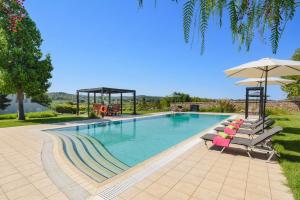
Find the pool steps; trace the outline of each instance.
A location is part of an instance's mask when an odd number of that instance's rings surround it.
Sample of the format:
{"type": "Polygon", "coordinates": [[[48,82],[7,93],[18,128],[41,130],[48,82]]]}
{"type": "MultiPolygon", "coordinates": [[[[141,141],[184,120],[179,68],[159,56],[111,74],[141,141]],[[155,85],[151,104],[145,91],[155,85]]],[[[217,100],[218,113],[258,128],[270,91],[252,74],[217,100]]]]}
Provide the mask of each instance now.
{"type": "Polygon", "coordinates": [[[93,138],[88,136],[71,134],[67,134],[59,133],[61,134],[56,134],[59,138],[63,147],[64,152],[67,158],[75,167],[88,176],[94,180],[99,183],[104,181],[109,178],[121,173],[129,168],[128,166],[120,161],[110,154],[106,148],[98,141],[93,138]]]}

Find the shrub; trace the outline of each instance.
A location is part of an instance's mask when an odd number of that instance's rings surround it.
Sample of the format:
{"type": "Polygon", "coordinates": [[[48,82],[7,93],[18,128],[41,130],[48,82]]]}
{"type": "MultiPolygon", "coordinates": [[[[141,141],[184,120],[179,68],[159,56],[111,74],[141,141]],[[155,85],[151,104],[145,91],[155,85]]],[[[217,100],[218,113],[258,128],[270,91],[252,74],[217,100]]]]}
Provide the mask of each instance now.
{"type": "Polygon", "coordinates": [[[219,100],[218,103],[220,108],[220,112],[226,112],[230,113],[235,112],[236,108],[235,110],[235,106],[231,101],[223,99],[221,100],[219,100]]]}
{"type": "MultiPolygon", "coordinates": [[[[65,113],[72,114],[76,114],[77,109],[77,105],[66,103],[62,104],[57,104],[52,106],[52,109],[58,113],[65,113]]],[[[81,114],[86,113],[87,109],[87,106],[85,105],[80,105],[79,110],[81,114]]],[[[90,109],[92,108],[92,105],[89,106],[91,106],[90,109]]]]}
{"type": "Polygon", "coordinates": [[[68,104],[58,104],[54,106],[54,110],[59,113],[64,113],[75,114],[76,112],[76,106],[75,106],[68,104]]]}
{"type": "Polygon", "coordinates": [[[56,117],[58,114],[56,112],[52,111],[46,111],[42,112],[34,112],[28,113],[27,112],[26,117],[30,119],[39,118],[43,118],[56,117]]]}
{"type": "Polygon", "coordinates": [[[98,117],[95,112],[91,112],[89,116],[90,119],[94,119],[98,118],[98,117]]]}
{"type": "Polygon", "coordinates": [[[267,108],[266,110],[266,114],[269,115],[286,115],[291,113],[287,110],[280,108],[267,108]]]}
{"type": "Polygon", "coordinates": [[[14,119],[18,118],[17,117],[17,114],[1,114],[0,116],[0,120],[14,119]]]}

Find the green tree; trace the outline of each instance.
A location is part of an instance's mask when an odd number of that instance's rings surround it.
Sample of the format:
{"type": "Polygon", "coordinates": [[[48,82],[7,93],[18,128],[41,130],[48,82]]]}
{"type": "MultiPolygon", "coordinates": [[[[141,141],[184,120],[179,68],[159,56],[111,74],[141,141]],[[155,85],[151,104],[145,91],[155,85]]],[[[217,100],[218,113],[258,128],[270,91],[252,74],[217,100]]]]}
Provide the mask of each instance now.
{"type": "Polygon", "coordinates": [[[0,81],[0,92],[7,94],[16,94],[18,102],[18,120],[25,120],[24,106],[23,102],[25,93],[27,97],[39,97],[46,93],[50,85],[49,79],[52,77],[51,72],[53,69],[49,55],[43,56],[40,47],[42,43],[41,35],[35,24],[31,19],[27,12],[20,2],[16,0],[2,0],[3,3],[0,8],[3,11],[3,5],[5,5],[6,12],[0,12],[0,81]]]}
{"type": "MultiPolygon", "coordinates": [[[[283,86],[282,85],[282,90],[286,92],[287,92],[287,96],[289,99],[293,99],[298,98],[300,97],[300,76],[286,76],[288,77],[283,77],[285,78],[295,80],[296,82],[294,83],[283,86]]],[[[295,52],[293,56],[292,55],[292,60],[300,61],[300,48],[297,48],[295,52]]]]}
{"type": "MultiPolygon", "coordinates": [[[[186,43],[193,41],[191,38],[191,33],[198,32],[201,40],[201,51],[203,54],[205,43],[205,36],[208,26],[210,17],[215,15],[219,16],[219,25],[222,26],[222,17],[225,10],[230,14],[230,26],[233,38],[233,41],[239,40],[240,48],[244,45],[248,51],[249,50],[256,31],[264,38],[265,34],[270,34],[268,35],[274,55],[277,51],[280,37],[283,33],[287,22],[292,20],[298,6],[300,6],[300,2],[296,0],[185,0],[183,7],[183,16],[184,38],[186,43]]],[[[143,0],[137,0],[140,7],[143,5],[143,0]]]]}
{"type": "Polygon", "coordinates": [[[0,94],[0,110],[3,110],[7,108],[10,104],[10,102],[11,100],[7,98],[7,95],[1,94],[0,94]]]}

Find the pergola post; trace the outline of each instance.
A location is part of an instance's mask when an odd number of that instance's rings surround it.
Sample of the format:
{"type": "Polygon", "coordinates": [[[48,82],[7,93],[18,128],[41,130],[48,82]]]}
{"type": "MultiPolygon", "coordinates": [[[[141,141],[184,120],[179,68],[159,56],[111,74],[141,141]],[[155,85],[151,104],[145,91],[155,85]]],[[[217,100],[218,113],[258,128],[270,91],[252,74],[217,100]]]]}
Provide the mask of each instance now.
{"type": "Polygon", "coordinates": [[[110,106],[111,103],[111,93],[109,91],[109,99],[108,100],[110,106]]]}
{"type": "Polygon", "coordinates": [[[121,93],[120,96],[120,111],[122,115],[123,112],[123,93],[121,93]]]}
{"type": "Polygon", "coordinates": [[[103,94],[104,96],[104,91],[102,87],[101,92],[101,104],[104,104],[104,97],[103,94]]]}
{"type": "Polygon", "coordinates": [[[88,112],[88,118],[90,115],[90,92],[88,92],[88,108],[87,106],[88,112]]]}
{"type": "Polygon", "coordinates": [[[136,91],[134,91],[133,94],[133,113],[135,116],[136,112],[136,91]]]}
{"type": "Polygon", "coordinates": [[[245,110],[245,119],[249,118],[248,117],[248,111],[249,97],[249,90],[250,89],[246,88],[246,95],[245,110]]]}
{"type": "Polygon", "coordinates": [[[76,106],[77,110],[76,108],[76,114],[79,115],[79,91],[77,91],[76,94],[77,108],[76,106]]]}

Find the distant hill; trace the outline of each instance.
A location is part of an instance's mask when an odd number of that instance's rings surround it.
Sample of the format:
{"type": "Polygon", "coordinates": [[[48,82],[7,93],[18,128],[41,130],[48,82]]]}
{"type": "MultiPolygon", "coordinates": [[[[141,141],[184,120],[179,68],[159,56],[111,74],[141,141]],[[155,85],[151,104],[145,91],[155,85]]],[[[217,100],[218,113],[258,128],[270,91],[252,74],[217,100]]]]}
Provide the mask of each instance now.
{"type": "MultiPolygon", "coordinates": [[[[49,97],[51,98],[53,102],[76,102],[76,95],[63,92],[50,92],[52,93],[48,93],[49,97]]],[[[145,101],[150,102],[157,101],[161,99],[163,97],[155,96],[137,95],[137,100],[139,101],[145,98],[145,101]]],[[[87,96],[85,95],[80,95],[80,100],[83,101],[87,101],[87,96]]],[[[133,97],[129,95],[127,96],[123,96],[124,101],[131,100],[132,98],[133,97]]],[[[101,99],[100,94],[97,94],[97,99],[101,99]]],[[[117,97],[113,96],[112,99],[113,100],[121,97],[117,97]]],[[[91,100],[93,99],[93,95],[90,96],[91,100]]],[[[106,94],[105,98],[107,96],[106,94]]]]}

